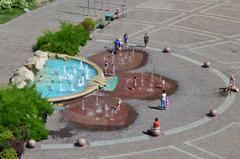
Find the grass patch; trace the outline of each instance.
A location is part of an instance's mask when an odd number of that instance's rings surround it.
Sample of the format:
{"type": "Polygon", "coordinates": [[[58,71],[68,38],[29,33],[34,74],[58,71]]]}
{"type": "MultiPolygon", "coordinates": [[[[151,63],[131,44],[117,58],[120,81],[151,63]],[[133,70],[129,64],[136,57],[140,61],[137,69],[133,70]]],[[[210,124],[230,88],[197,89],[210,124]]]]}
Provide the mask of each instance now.
{"type": "Polygon", "coordinates": [[[20,9],[15,8],[13,9],[1,14],[0,12],[0,24],[2,24],[11,20],[23,14],[24,12],[24,11],[20,9]]]}

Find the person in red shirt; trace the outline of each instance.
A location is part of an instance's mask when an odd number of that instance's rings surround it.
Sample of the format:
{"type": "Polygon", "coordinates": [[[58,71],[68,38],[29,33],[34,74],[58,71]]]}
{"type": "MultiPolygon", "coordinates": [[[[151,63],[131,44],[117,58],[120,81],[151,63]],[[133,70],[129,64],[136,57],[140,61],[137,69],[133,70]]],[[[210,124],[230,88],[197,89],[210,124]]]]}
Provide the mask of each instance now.
{"type": "Polygon", "coordinates": [[[157,129],[158,130],[160,130],[160,122],[157,117],[156,119],[155,117],[155,119],[153,123],[153,127],[151,129],[152,134],[153,132],[153,131],[157,129]]]}
{"type": "Polygon", "coordinates": [[[154,122],[153,123],[153,128],[158,129],[160,129],[160,123],[158,119],[159,118],[155,118],[154,122]]]}

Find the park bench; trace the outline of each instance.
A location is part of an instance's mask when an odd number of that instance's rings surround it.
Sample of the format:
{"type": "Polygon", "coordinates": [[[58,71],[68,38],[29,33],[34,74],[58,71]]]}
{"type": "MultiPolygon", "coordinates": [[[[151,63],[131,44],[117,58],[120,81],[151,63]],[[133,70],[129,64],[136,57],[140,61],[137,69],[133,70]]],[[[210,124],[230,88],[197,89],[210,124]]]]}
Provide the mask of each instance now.
{"type": "Polygon", "coordinates": [[[97,21],[97,28],[102,29],[109,24],[110,24],[110,21],[102,19],[101,19],[97,21]]]}

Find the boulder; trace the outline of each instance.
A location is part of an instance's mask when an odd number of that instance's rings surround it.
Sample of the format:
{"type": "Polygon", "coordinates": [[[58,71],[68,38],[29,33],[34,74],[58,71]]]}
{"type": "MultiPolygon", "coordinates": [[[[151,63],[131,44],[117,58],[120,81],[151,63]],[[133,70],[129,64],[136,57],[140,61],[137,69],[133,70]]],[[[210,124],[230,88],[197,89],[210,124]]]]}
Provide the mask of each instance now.
{"type": "Polygon", "coordinates": [[[48,58],[57,58],[57,55],[54,53],[48,53],[48,58]]]}
{"type": "Polygon", "coordinates": [[[22,65],[27,68],[29,70],[33,72],[34,72],[35,68],[35,64],[28,64],[30,63],[22,65]]]}
{"type": "Polygon", "coordinates": [[[19,68],[14,72],[13,76],[14,74],[14,77],[12,78],[18,77],[18,79],[24,79],[24,81],[34,81],[34,76],[33,72],[32,72],[25,67],[23,66],[19,68]]]}
{"type": "Polygon", "coordinates": [[[42,50],[37,50],[34,54],[34,56],[45,58],[48,58],[48,53],[46,52],[40,51],[42,50]]]}
{"type": "Polygon", "coordinates": [[[69,59],[68,55],[64,54],[56,54],[56,57],[60,59],[62,59],[66,61],[69,59]]]}
{"type": "Polygon", "coordinates": [[[10,81],[11,84],[15,84],[18,88],[22,88],[29,84],[34,80],[34,76],[33,72],[32,72],[25,67],[23,66],[21,67],[15,71],[13,76],[10,80],[10,81]]]}
{"type": "Polygon", "coordinates": [[[29,59],[28,60],[28,64],[34,64],[35,65],[35,69],[38,71],[41,70],[48,59],[48,58],[34,56],[29,59]]]}

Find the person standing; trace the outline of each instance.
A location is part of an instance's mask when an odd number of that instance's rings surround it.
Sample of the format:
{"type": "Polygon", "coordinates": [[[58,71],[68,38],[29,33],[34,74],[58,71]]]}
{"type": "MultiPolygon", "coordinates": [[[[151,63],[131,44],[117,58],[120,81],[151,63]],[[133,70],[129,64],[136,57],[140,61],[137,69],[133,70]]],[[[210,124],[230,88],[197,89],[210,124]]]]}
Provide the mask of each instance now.
{"type": "Polygon", "coordinates": [[[115,114],[119,109],[120,111],[120,107],[122,102],[120,98],[118,100],[117,107],[115,111],[115,114]]]}
{"type": "Polygon", "coordinates": [[[104,64],[104,74],[107,75],[108,63],[107,59],[104,64]]]}
{"type": "Polygon", "coordinates": [[[137,85],[137,77],[135,76],[133,80],[133,86],[132,90],[134,91],[136,89],[137,85]]]}
{"type": "Polygon", "coordinates": [[[128,47],[128,34],[126,32],[123,37],[124,41],[124,46],[127,47],[128,47]]]}
{"type": "Polygon", "coordinates": [[[147,46],[149,39],[148,33],[146,33],[144,37],[144,47],[148,47],[147,46]]]}
{"type": "Polygon", "coordinates": [[[166,110],[167,104],[167,96],[165,90],[162,91],[161,104],[161,108],[162,110],[166,110]]]}

